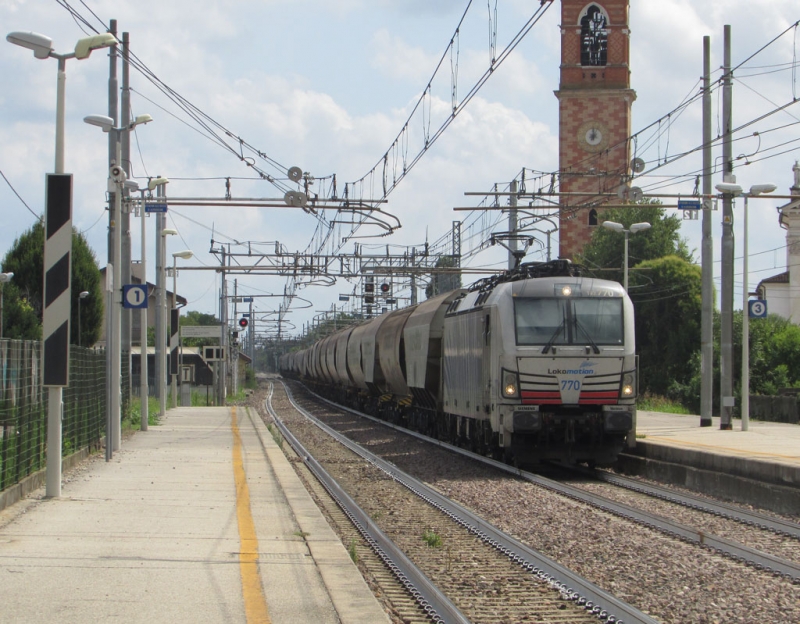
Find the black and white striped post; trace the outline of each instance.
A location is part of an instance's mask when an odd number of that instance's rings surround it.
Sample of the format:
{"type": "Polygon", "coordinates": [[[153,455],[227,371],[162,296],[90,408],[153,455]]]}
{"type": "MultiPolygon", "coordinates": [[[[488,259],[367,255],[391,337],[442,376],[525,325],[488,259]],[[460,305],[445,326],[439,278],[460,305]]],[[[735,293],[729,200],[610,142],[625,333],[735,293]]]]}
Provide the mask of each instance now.
{"type": "Polygon", "coordinates": [[[69,383],[69,352],[71,284],[72,216],[72,174],[47,174],[44,255],[44,293],[42,358],[43,362],[43,386],[48,388],[48,411],[46,489],[46,497],[59,497],[61,491],[63,387],[69,383]]]}

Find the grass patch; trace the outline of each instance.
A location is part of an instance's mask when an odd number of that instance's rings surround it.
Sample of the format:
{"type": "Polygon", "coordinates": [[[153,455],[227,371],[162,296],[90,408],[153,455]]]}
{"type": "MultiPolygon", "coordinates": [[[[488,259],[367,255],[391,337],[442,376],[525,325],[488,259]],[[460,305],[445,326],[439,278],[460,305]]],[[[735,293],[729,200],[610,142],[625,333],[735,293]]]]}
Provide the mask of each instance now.
{"type": "Polygon", "coordinates": [[[348,549],[349,555],[354,564],[358,562],[358,555],[356,547],[356,539],[351,539],[348,549]]]}
{"type": "Polygon", "coordinates": [[[647,411],[652,411],[679,414],[690,414],[691,412],[681,404],[661,396],[644,395],[637,400],[637,409],[647,411]]]}
{"type": "Polygon", "coordinates": [[[284,439],[280,432],[272,423],[268,423],[267,427],[273,439],[276,443],[281,450],[283,446],[284,439]]]}
{"type": "MultiPolygon", "coordinates": [[[[126,425],[132,429],[139,429],[141,424],[141,400],[137,397],[131,397],[130,410],[130,418],[123,419],[123,428],[126,428],[126,425]]],[[[154,397],[148,397],[148,425],[159,425],[159,415],[160,407],[158,399],[154,397]]]]}
{"type": "Polygon", "coordinates": [[[422,537],[423,540],[429,548],[440,548],[442,545],[442,538],[438,534],[431,530],[424,530],[422,537]]]}

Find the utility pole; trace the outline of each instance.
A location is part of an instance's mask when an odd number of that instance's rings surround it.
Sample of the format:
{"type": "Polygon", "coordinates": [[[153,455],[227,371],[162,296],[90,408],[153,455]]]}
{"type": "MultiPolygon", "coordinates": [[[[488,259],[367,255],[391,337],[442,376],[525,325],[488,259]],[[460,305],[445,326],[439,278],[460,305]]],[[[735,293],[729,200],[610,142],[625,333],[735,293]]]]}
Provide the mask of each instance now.
{"type": "Polygon", "coordinates": [[[703,119],[703,185],[701,267],[701,403],[701,427],[712,426],[713,396],[713,247],[711,200],[707,197],[712,193],[712,170],[713,164],[712,145],[712,106],[710,72],[710,37],[706,36],[703,40],[703,97],[702,101],[703,119]]]}
{"type": "MultiPolygon", "coordinates": [[[[231,352],[230,357],[234,364],[232,371],[232,392],[235,396],[238,392],[238,365],[238,351],[243,348],[243,341],[244,335],[240,326],[238,331],[235,326],[233,330],[239,336],[238,345],[234,344],[238,341],[231,342],[231,352]]],[[[238,279],[234,279],[233,312],[233,317],[234,323],[238,323],[238,279]]],[[[226,327],[223,331],[227,331],[226,327]]]]}
{"type": "MultiPolygon", "coordinates": [[[[416,276],[413,272],[410,277],[410,288],[411,286],[410,305],[417,305],[417,295],[416,276]]],[[[416,266],[415,248],[413,246],[411,249],[411,266],[414,267],[416,266]]]]}
{"type": "Polygon", "coordinates": [[[508,263],[508,271],[512,270],[516,267],[517,261],[516,255],[517,247],[517,240],[515,236],[517,231],[517,201],[518,183],[516,179],[511,182],[510,189],[511,194],[509,199],[510,207],[508,221],[509,240],[508,263]]]}
{"type": "MultiPolygon", "coordinates": [[[[155,331],[156,383],[156,394],[159,400],[159,412],[162,419],[166,414],[166,325],[165,310],[167,305],[165,268],[166,256],[166,240],[164,232],[166,221],[165,213],[158,212],[156,220],[156,274],[157,306],[155,331]]],[[[157,189],[157,198],[162,201],[164,194],[164,188],[161,184],[157,189]]]]}
{"type": "MultiPolygon", "coordinates": [[[[732,430],[732,416],[734,404],[733,389],[733,321],[733,285],[734,243],[732,202],[734,197],[730,194],[724,194],[721,251],[721,311],[720,394],[721,430],[732,430]]],[[[731,25],[724,25],[723,105],[723,182],[732,184],[736,182],[733,173],[732,144],[732,91],[731,68],[731,25]]]]}
{"type": "MultiPolygon", "coordinates": [[[[118,288],[132,283],[131,272],[132,251],[131,246],[131,222],[129,209],[123,208],[120,215],[121,255],[121,283],[118,288]]],[[[122,32],[122,84],[120,117],[121,121],[120,127],[128,127],[130,123],[129,56],[129,33],[122,32]]],[[[122,307],[121,316],[121,352],[127,361],[128,379],[129,389],[132,385],[131,366],[132,326],[131,328],[132,309],[122,307]]],[[[119,165],[123,167],[130,180],[130,132],[122,132],[121,137],[121,161],[119,165]]]]}
{"type": "Polygon", "coordinates": [[[251,296],[249,310],[249,318],[248,330],[249,336],[249,353],[251,361],[251,366],[254,372],[255,370],[255,351],[254,347],[255,339],[255,317],[253,307],[253,300],[251,296]]]}
{"type": "MultiPolygon", "coordinates": [[[[109,192],[109,202],[107,252],[106,283],[112,285],[112,290],[107,297],[106,308],[106,395],[107,417],[106,430],[107,434],[105,460],[110,461],[113,454],[113,442],[111,433],[114,425],[113,421],[115,417],[113,413],[114,393],[119,391],[119,386],[114,383],[114,350],[112,346],[112,340],[119,340],[118,336],[114,335],[114,289],[121,288],[119,284],[113,283],[114,265],[114,238],[119,226],[115,221],[115,192],[109,192]]],[[[109,52],[108,116],[114,121],[114,127],[117,127],[118,117],[117,112],[118,106],[117,57],[116,46],[111,46],[109,52]]],[[[116,138],[115,133],[109,133],[108,142],[108,164],[113,163],[116,157],[116,138]]],[[[109,32],[116,37],[117,31],[117,19],[111,19],[109,32]]]]}
{"type": "Polygon", "coordinates": [[[215,365],[219,367],[217,383],[218,400],[217,405],[221,406],[225,405],[225,397],[227,369],[227,355],[229,352],[229,342],[228,340],[229,332],[227,298],[227,285],[225,268],[227,264],[226,252],[223,246],[222,253],[222,261],[223,269],[221,274],[220,318],[222,325],[222,341],[223,353],[227,354],[215,365]]]}

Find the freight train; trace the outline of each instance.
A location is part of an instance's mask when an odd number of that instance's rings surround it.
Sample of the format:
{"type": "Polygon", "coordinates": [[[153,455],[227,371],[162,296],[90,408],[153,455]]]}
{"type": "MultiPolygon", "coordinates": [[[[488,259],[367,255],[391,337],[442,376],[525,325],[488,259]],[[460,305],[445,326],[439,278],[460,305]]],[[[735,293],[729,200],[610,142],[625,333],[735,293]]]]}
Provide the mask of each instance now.
{"type": "Polygon", "coordinates": [[[567,260],[524,264],[513,270],[477,282],[471,287],[441,294],[414,306],[395,310],[331,334],[306,349],[284,354],[279,363],[283,376],[300,379],[328,398],[443,440],[523,466],[546,460],[602,466],[612,464],[634,428],[637,385],[633,305],[620,283],[581,276],[581,269],[567,260]]]}

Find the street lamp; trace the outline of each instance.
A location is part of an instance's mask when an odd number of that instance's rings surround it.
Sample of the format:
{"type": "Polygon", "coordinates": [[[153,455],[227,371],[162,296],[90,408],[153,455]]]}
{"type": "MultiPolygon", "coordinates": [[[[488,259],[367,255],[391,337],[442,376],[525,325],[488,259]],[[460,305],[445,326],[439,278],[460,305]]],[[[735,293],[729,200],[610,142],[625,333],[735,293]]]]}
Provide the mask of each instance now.
{"type": "Polygon", "coordinates": [[[742,312],[742,362],[741,385],[741,431],[747,431],[749,427],[749,299],[748,236],[748,199],[765,193],[772,193],[777,187],[772,184],[760,184],[751,186],[749,192],[744,193],[742,187],[736,184],[728,183],[719,183],[715,188],[724,195],[744,196],[743,225],[743,289],[742,312]]]}
{"type": "Polygon", "coordinates": [[[628,229],[625,229],[623,225],[619,223],[611,221],[603,221],[602,226],[617,232],[624,232],[624,289],[627,294],[628,290],[628,274],[629,270],[628,265],[628,244],[629,234],[634,234],[638,232],[646,230],[650,228],[651,224],[647,222],[636,223],[631,225],[628,229]]]}
{"type": "MultiPolygon", "coordinates": [[[[66,60],[70,58],[81,60],[89,57],[93,50],[113,46],[119,42],[111,33],[103,33],[78,40],[72,53],[59,54],[53,50],[51,38],[34,32],[12,32],[5,37],[9,42],[33,51],[35,57],[39,59],[56,58],[58,62],[56,116],[55,161],[55,174],[64,174],[64,151],[66,60]]],[[[48,410],[46,482],[46,498],[61,497],[62,431],[63,388],[59,386],[48,386],[48,410]]],[[[70,282],[67,290],[71,290],[70,282]]]]}
{"type": "Polygon", "coordinates": [[[113,287],[107,311],[107,329],[106,333],[107,355],[110,359],[110,372],[107,390],[109,394],[108,407],[108,424],[111,442],[106,448],[106,461],[111,460],[111,452],[119,449],[121,442],[121,323],[122,297],[121,270],[121,236],[120,227],[122,207],[122,196],[127,176],[121,165],[121,134],[132,130],[139,125],[149,123],[152,119],[151,115],[145,114],[136,117],[133,122],[123,127],[114,127],[114,120],[110,117],[102,115],[91,115],[83,118],[87,124],[100,127],[104,133],[113,133],[115,146],[115,163],[109,168],[108,191],[114,193],[114,204],[111,218],[113,254],[113,287]]]}
{"type": "MultiPolygon", "coordinates": [[[[173,261],[173,294],[174,308],[177,309],[177,287],[176,283],[177,277],[177,259],[179,258],[187,260],[193,258],[193,253],[190,249],[172,253],[173,261]]],[[[176,365],[176,370],[172,374],[172,406],[173,408],[177,407],[177,370],[180,366],[176,365]]],[[[178,345],[176,345],[179,350],[178,355],[180,354],[180,339],[178,336],[178,345]]],[[[180,336],[179,328],[176,328],[180,336]]]]}
{"type": "Polygon", "coordinates": [[[82,300],[91,294],[87,291],[80,291],[78,299],[78,346],[81,347],[81,306],[82,300]]]}
{"type": "Polygon", "coordinates": [[[64,173],[64,139],[66,60],[72,58],[81,60],[89,57],[93,50],[112,46],[118,43],[117,39],[110,33],[104,33],[81,39],[76,44],[74,52],[62,54],[56,53],[52,47],[52,40],[47,36],[32,32],[12,32],[7,35],[6,39],[11,43],[32,50],[35,57],[39,59],[54,58],[58,59],[57,96],[56,127],[56,150],[55,173],[64,173]]]}
{"type": "Polygon", "coordinates": [[[8,273],[0,273],[0,340],[3,336],[3,287],[4,283],[9,281],[14,275],[13,271],[8,273]]]}

